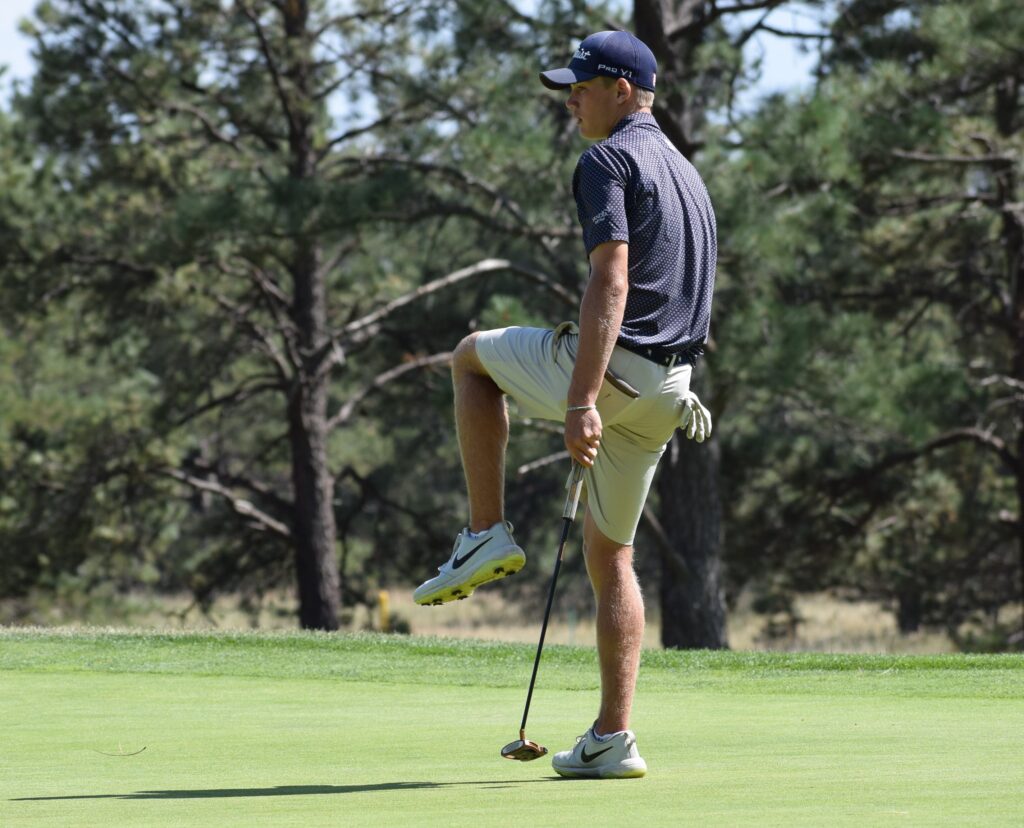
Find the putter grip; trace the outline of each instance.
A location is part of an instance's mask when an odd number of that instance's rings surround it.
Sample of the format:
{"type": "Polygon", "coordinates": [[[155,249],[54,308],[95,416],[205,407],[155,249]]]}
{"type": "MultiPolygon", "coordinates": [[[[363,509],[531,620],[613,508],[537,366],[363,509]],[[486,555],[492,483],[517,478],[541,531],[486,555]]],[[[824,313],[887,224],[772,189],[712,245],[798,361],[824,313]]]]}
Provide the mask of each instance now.
{"type": "Polygon", "coordinates": [[[567,490],[567,496],[562,517],[571,521],[575,519],[577,509],[581,493],[583,480],[583,466],[573,461],[571,470],[566,484],[567,490]]]}

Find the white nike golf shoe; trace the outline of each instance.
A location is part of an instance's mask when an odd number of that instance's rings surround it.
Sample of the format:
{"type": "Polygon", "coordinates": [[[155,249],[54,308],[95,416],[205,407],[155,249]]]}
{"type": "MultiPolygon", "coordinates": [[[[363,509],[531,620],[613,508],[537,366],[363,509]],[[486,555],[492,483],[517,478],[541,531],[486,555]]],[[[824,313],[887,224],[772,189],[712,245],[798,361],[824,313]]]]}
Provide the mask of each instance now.
{"type": "Polygon", "coordinates": [[[644,776],[647,770],[646,762],[639,754],[636,744],[636,735],[631,731],[620,731],[603,741],[596,738],[592,728],[578,738],[574,749],[556,753],[552,760],[553,769],[560,775],[566,777],[615,778],[631,778],[644,776]]]}
{"type": "Polygon", "coordinates": [[[438,569],[439,574],[421,585],[414,592],[415,603],[423,605],[439,605],[453,600],[467,598],[478,586],[505,577],[519,571],[524,566],[526,559],[525,554],[512,538],[512,524],[502,521],[475,537],[470,536],[468,528],[461,531],[456,538],[451,558],[438,569]]]}

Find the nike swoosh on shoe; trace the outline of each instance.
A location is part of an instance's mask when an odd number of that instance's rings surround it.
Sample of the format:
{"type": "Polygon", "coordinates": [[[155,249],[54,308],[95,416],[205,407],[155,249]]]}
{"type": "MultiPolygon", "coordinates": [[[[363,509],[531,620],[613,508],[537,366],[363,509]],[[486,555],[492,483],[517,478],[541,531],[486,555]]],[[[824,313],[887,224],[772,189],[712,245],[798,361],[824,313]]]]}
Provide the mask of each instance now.
{"type": "Polygon", "coordinates": [[[461,558],[457,556],[453,559],[452,568],[457,569],[474,556],[476,552],[493,539],[493,535],[483,541],[463,556],[461,558]]]}
{"type": "Polygon", "coordinates": [[[585,747],[581,750],[581,758],[584,763],[589,763],[598,757],[612,749],[613,746],[609,746],[604,749],[592,754],[588,754],[585,747]]]}

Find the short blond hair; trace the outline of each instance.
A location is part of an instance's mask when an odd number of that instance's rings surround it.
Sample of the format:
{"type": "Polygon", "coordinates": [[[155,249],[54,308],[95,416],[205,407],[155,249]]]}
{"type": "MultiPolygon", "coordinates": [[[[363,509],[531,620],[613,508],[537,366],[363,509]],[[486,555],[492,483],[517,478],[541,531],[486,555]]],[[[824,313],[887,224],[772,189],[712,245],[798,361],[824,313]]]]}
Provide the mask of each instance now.
{"type": "Polygon", "coordinates": [[[639,87],[634,86],[636,101],[637,105],[642,108],[649,108],[653,106],[655,95],[654,91],[639,87]]]}
{"type": "MultiPolygon", "coordinates": [[[[648,90],[631,83],[630,84],[633,92],[636,105],[640,108],[651,108],[653,105],[655,94],[652,90],[648,90]]],[[[618,78],[601,75],[600,78],[606,88],[610,88],[613,84],[617,83],[618,78]]]]}

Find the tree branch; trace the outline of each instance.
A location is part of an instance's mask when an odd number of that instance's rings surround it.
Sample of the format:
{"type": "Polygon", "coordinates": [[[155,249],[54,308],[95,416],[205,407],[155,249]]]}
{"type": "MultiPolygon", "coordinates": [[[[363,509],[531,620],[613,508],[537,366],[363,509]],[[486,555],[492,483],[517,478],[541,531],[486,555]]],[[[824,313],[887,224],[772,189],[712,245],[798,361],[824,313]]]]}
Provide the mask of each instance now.
{"type": "Polygon", "coordinates": [[[414,83],[410,78],[397,77],[375,68],[367,70],[367,74],[374,79],[390,84],[398,88],[408,87],[416,99],[429,101],[437,107],[439,111],[446,112],[459,122],[473,127],[477,126],[477,122],[471,109],[461,110],[455,107],[450,97],[436,91],[436,83],[428,82],[421,84],[414,83]]]}
{"type": "Polygon", "coordinates": [[[352,128],[330,139],[316,154],[317,163],[321,162],[336,146],[361,135],[372,132],[386,126],[393,124],[403,124],[418,123],[422,121],[422,115],[412,111],[414,107],[410,106],[403,109],[390,112],[374,122],[366,125],[352,128]]]}
{"type": "Polygon", "coordinates": [[[265,381],[254,384],[248,384],[260,379],[259,377],[250,377],[232,391],[216,397],[181,416],[176,422],[175,426],[181,426],[209,411],[227,405],[235,405],[248,400],[264,392],[274,390],[283,390],[280,381],[269,382],[265,381]]]}
{"type": "Polygon", "coordinates": [[[208,492],[219,496],[225,500],[237,514],[254,522],[259,529],[270,532],[284,539],[290,539],[292,534],[288,526],[263,512],[248,501],[238,497],[217,481],[201,479],[180,470],[172,468],[162,469],[163,474],[200,491],[208,492]]]}
{"type": "Polygon", "coordinates": [[[340,332],[342,336],[356,342],[372,334],[378,322],[398,309],[430,294],[475,276],[496,271],[509,271],[523,276],[544,286],[568,304],[574,305],[579,302],[570,292],[544,275],[527,267],[512,262],[506,259],[486,259],[427,283],[418,288],[391,301],[375,311],[346,325],[340,332]]]}
{"type": "Polygon", "coordinates": [[[833,35],[828,32],[807,32],[782,30],[768,25],[760,25],[759,29],[763,31],[779,37],[803,39],[824,40],[832,39],[833,35]]]}
{"type": "Polygon", "coordinates": [[[976,428],[967,427],[950,431],[914,449],[891,453],[869,468],[842,479],[832,481],[827,485],[836,498],[864,484],[895,467],[909,463],[949,446],[966,442],[972,442],[993,453],[1014,474],[1019,476],[1024,472],[1018,459],[1006,446],[1005,442],[989,432],[976,428]]]}
{"type": "MultiPolygon", "coordinates": [[[[246,152],[236,139],[223,132],[216,124],[213,118],[202,108],[185,102],[165,101],[153,97],[136,78],[111,61],[104,59],[103,64],[105,68],[133,89],[150,107],[172,114],[188,115],[197,120],[208,136],[216,142],[226,145],[242,155],[251,158],[250,154],[246,152]]],[[[271,181],[263,166],[254,161],[256,169],[264,180],[271,181]]],[[[182,84],[188,91],[206,93],[201,87],[192,85],[182,84]]],[[[215,102],[223,106],[223,102],[214,97],[215,102]]]]}
{"type": "MultiPolygon", "coordinates": [[[[287,382],[291,375],[290,367],[294,367],[301,363],[295,362],[290,366],[270,334],[257,323],[249,317],[249,312],[218,292],[212,291],[203,291],[209,296],[224,310],[231,315],[239,325],[248,330],[251,336],[271,359],[282,382],[287,382]]],[[[287,345],[287,337],[282,333],[287,345]]]]}
{"type": "Polygon", "coordinates": [[[334,416],[328,420],[327,427],[328,432],[344,424],[350,419],[358,405],[372,392],[416,369],[440,365],[449,364],[452,356],[451,352],[443,352],[424,357],[418,358],[407,361],[378,375],[368,384],[352,393],[348,400],[334,416]]]}
{"type": "Polygon", "coordinates": [[[283,513],[289,512],[293,507],[292,503],[279,495],[274,487],[266,483],[242,475],[220,471],[213,465],[201,461],[189,460],[181,471],[187,474],[204,475],[198,478],[205,480],[209,474],[214,476],[219,484],[224,487],[242,488],[269,502],[273,507],[283,513]]]}
{"type": "Polygon", "coordinates": [[[497,205],[509,212],[519,224],[532,230],[536,235],[562,237],[571,235],[570,231],[535,231],[517,203],[498,189],[487,182],[469,174],[458,167],[420,159],[414,159],[398,155],[376,155],[353,158],[340,158],[336,163],[357,166],[400,166],[409,168],[422,173],[435,174],[455,182],[471,190],[477,191],[494,200],[497,205]]]}
{"type": "MultiPolygon", "coordinates": [[[[269,152],[276,154],[279,148],[279,143],[283,138],[254,123],[245,117],[245,113],[237,108],[234,103],[212,90],[197,84],[185,78],[179,78],[178,83],[181,88],[202,98],[210,100],[217,105],[223,108],[231,123],[241,132],[248,132],[257,138],[269,152]]],[[[260,168],[260,171],[264,178],[270,180],[260,168]]]]}
{"type": "Polygon", "coordinates": [[[783,4],[787,0],[757,0],[754,2],[737,2],[725,7],[718,7],[716,2],[711,4],[711,8],[703,18],[705,26],[727,15],[751,11],[755,11],[765,9],[773,9],[783,4]]]}
{"type": "Polygon", "coordinates": [[[370,11],[365,11],[336,15],[328,19],[317,29],[313,33],[311,39],[315,43],[330,29],[347,23],[356,22],[366,23],[372,21],[377,21],[379,26],[386,26],[405,15],[413,8],[413,4],[404,4],[389,10],[385,8],[380,10],[370,11]]]}
{"type": "Polygon", "coordinates": [[[979,380],[980,387],[987,387],[997,384],[1002,384],[1019,392],[1024,392],[1024,381],[1005,375],[992,375],[979,380]]]}
{"type": "Polygon", "coordinates": [[[247,3],[239,2],[238,6],[252,24],[260,44],[260,50],[270,74],[281,105],[287,120],[293,131],[298,128],[298,121],[294,113],[287,93],[284,87],[281,75],[262,26],[259,21],[258,16],[248,7],[247,3]]]}
{"type": "Polygon", "coordinates": [[[1014,156],[1009,154],[994,154],[974,156],[970,155],[938,155],[917,151],[894,149],[889,153],[898,158],[925,163],[950,164],[1000,164],[1011,163],[1016,160],[1014,156]]]}
{"type": "Polygon", "coordinates": [[[264,269],[252,261],[247,259],[250,274],[253,281],[264,295],[271,306],[280,309],[289,310],[291,303],[290,299],[273,277],[266,273],[264,269]]]}
{"type": "Polygon", "coordinates": [[[544,467],[554,464],[560,464],[569,459],[570,455],[568,451],[562,450],[542,457],[518,467],[516,471],[518,476],[522,476],[544,467]]]}
{"type": "Polygon", "coordinates": [[[677,583],[695,583],[695,577],[684,556],[676,551],[666,531],[650,505],[645,503],[643,511],[643,517],[652,533],[664,559],[672,571],[677,583]]]}
{"type": "Polygon", "coordinates": [[[980,204],[997,205],[997,201],[994,195],[955,193],[931,196],[923,196],[902,201],[894,201],[879,203],[877,213],[879,215],[892,216],[899,216],[911,214],[918,211],[939,208],[953,204],[961,204],[965,205],[980,204]]]}
{"type": "MultiPolygon", "coordinates": [[[[751,37],[759,31],[766,28],[765,21],[771,13],[771,8],[763,13],[757,21],[747,29],[740,34],[731,44],[734,49],[741,50],[751,37]]],[[[742,59],[736,62],[736,66],[733,71],[730,83],[734,83],[743,63],[742,59]]]]}

